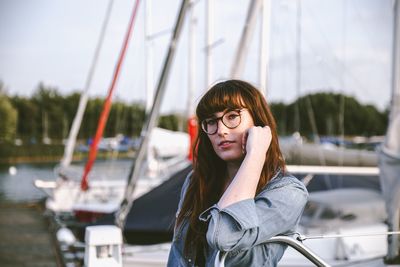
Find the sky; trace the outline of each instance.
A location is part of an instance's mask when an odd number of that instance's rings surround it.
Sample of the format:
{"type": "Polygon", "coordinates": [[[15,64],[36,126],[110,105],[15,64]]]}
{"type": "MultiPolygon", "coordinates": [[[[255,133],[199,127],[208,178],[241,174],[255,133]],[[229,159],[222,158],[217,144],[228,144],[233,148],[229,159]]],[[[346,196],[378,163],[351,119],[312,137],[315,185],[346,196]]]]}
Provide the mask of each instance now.
{"type": "MultiPolygon", "coordinates": [[[[290,103],[300,96],[313,92],[336,92],[356,97],[362,104],[371,104],[382,110],[389,105],[391,93],[392,30],[393,19],[392,0],[272,0],[270,12],[269,59],[267,101],[290,103]]],[[[41,0],[30,1],[16,0],[0,0],[0,77],[9,95],[31,96],[40,83],[53,88],[66,95],[84,88],[97,43],[109,0],[75,0],[63,1],[41,0]]],[[[147,2],[151,11],[151,44],[145,36],[145,1],[141,1],[127,53],[113,99],[127,101],[146,101],[146,71],[145,46],[150,47],[153,54],[151,80],[156,87],[180,4],[180,0],[153,0],[147,2]]],[[[216,44],[211,51],[212,73],[212,82],[228,79],[243,28],[250,0],[213,0],[213,38],[216,44]]],[[[135,1],[119,0],[113,2],[111,15],[103,45],[89,91],[91,96],[106,97],[133,6],[135,1]]],[[[189,18],[186,18],[161,109],[162,113],[187,110],[189,61],[188,63],[189,18]]],[[[195,93],[192,100],[195,104],[209,86],[205,81],[205,0],[195,0],[193,13],[195,46],[195,93]]],[[[257,86],[260,84],[258,75],[260,36],[260,17],[257,22],[247,58],[244,71],[241,77],[257,86]]]]}

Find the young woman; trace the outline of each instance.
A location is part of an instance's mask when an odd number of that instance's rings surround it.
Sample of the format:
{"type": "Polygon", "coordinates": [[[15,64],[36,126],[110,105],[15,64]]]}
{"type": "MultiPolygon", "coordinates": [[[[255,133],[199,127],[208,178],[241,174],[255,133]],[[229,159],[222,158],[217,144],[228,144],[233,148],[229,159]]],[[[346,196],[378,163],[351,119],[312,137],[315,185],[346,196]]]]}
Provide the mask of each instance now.
{"type": "Polygon", "coordinates": [[[184,183],[178,208],[173,241],[168,261],[169,267],[186,266],[213,266],[218,251],[228,252],[225,266],[275,266],[282,256],[286,246],[278,244],[262,244],[268,239],[279,234],[291,234],[298,222],[306,202],[308,194],[303,184],[285,171],[285,163],[279,147],[275,121],[265,99],[260,92],[249,83],[238,80],[228,80],[214,85],[201,99],[196,110],[199,127],[198,137],[195,144],[193,170],[184,183]]]}

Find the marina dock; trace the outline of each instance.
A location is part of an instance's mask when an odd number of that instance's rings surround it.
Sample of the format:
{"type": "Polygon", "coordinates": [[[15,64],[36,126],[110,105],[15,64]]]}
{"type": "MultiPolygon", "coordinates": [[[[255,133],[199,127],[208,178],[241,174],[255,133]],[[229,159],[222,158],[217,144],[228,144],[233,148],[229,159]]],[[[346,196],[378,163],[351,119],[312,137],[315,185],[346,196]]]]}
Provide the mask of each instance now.
{"type": "Polygon", "coordinates": [[[43,206],[39,203],[26,203],[0,202],[0,266],[5,267],[17,267],[21,266],[40,267],[58,267],[62,265],[56,249],[57,247],[49,229],[49,225],[45,216],[43,216],[43,206]]]}

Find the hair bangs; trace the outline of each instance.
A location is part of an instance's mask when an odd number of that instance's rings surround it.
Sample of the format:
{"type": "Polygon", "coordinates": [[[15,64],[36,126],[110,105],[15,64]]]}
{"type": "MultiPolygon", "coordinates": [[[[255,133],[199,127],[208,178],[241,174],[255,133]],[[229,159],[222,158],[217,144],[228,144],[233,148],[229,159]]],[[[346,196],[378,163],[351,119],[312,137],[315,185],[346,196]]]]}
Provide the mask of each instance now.
{"type": "Polygon", "coordinates": [[[207,118],[211,117],[215,113],[220,112],[231,109],[238,109],[246,107],[242,98],[241,94],[240,89],[236,87],[223,84],[217,84],[205,94],[199,103],[196,110],[196,115],[200,121],[207,118]]]}

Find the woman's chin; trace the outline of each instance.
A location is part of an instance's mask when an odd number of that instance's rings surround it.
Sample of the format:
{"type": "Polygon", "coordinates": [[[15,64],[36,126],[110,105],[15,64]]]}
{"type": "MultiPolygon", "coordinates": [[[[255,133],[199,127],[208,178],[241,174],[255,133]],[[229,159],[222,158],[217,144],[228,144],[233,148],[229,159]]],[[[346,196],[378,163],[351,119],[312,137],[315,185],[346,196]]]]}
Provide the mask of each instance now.
{"type": "Polygon", "coordinates": [[[244,156],[241,152],[229,151],[223,151],[225,152],[220,152],[217,154],[223,161],[230,162],[242,161],[244,157],[244,156]]]}

